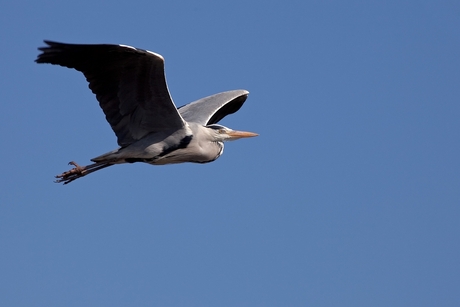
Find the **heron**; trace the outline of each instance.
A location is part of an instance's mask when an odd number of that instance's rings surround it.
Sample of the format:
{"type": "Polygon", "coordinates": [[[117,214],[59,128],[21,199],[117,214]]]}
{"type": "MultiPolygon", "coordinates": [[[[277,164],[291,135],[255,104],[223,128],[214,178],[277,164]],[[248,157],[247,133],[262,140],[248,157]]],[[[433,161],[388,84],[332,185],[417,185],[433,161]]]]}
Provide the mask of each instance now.
{"type": "Polygon", "coordinates": [[[217,124],[222,118],[239,110],[246,100],[249,92],[245,90],[235,90],[223,92],[200,99],[178,108],[174,104],[167,86],[164,70],[164,58],[159,54],[146,50],[125,45],[107,44],[69,44],[45,40],[46,47],[37,48],[41,51],[35,62],[59,65],[82,72],[89,84],[89,88],[95,95],[106,118],[117,138],[118,148],[92,159],[92,164],[81,166],[74,161],[68,162],[73,168],[56,176],[55,182],[66,184],[94,172],[116,164],[141,162],[153,165],[161,165],[186,162],[205,163],[214,161],[222,155],[225,141],[257,136],[257,133],[233,130],[227,127],[217,124]]]}

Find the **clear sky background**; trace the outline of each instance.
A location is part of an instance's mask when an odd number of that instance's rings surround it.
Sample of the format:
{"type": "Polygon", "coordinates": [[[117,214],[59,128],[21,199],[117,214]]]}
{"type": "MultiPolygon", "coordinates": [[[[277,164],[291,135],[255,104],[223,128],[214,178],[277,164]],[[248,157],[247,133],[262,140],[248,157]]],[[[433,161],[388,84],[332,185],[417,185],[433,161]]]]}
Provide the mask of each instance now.
{"type": "Polygon", "coordinates": [[[21,0],[0,2],[0,86],[1,90],[0,141],[0,306],[460,306],[460,103],[460,3],[456,1],[52,1],[21,0]],[[178,106],[217,92],[243,88],[251,92],[243,108],[220,123],[235,129],[258,132],[260,137],[227,143],[224,154],[214,163],[155,166],[140,164],[114,166],[63,186],[53,183],[53,176],[69,169],[66,162],[90,163],[89,159],[116,148],[116,140],[82,74],[62,67],[34,63],[43,39],[74,43],[107,43],[126,44],[163,54],[166,61],[166,74],[172,96],[178,106]]]}

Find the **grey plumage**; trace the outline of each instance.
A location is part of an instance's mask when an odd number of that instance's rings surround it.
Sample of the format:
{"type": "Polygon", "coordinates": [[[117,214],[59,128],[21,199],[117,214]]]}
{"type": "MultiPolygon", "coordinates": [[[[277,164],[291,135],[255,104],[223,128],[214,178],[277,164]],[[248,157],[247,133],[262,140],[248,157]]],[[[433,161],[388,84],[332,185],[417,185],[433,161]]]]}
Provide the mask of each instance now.
{"type": "Polygon", "coordinates": [[[178,109],[174,104],[168,90],[164,73],[164,60],[162,56],[152,52],[123,45],[90,45],[68,44],[45,41],[48,46],[39,48],[42,52],[35,61],[39,63],[49,63],[76,69],[84,74],[103,111],[117,138],[119,148],[93,159],[95,163],[82,167],[73,162],[74,168],[57,176],[57,181],[65,184],[93,172],[115,164],[141,162],[152,164],[164,164],[188,162],[204,163],[213,161],[221,155],[223,150],[223,141],[255,136],[255,133],[236,131],[216,124],[224,117],[239,110],[247,98],[248,92],[244,90],[237,90],[220,93],[200,99],[178,109]]]}
{"type": "Polygon", "coordinates": [[[218,123],[222,118],[239,110],[245,101],[249,93],[247,90],[234,90],[225,92],[224,92],[203,98],[181,107],[178,109],[183,119],[189,122],[194,122],[205,126],[218,123]]]}

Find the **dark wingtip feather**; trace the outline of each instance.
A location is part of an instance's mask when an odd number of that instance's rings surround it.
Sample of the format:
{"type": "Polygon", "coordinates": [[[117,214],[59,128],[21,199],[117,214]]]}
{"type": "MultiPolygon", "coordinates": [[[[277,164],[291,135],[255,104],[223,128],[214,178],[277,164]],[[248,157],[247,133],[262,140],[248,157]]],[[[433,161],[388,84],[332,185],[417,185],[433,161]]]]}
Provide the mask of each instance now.
{"type": "Polygon", "coordinates": [[[45,41],[43,42],[49,46],[39,47],[37,49],[42,52],[38,55],[36,60],[34,61],[37,63],[51,63],[47,61],[48,55],[54,46],[58,45],[59,43],[47,40],[43,40],[45,41]]]}
{"type": "Polygon", "coordinates": [[[248,93],[239,96],[229,102],[221,107],[218,111],[215,112],[208,122],[207,125],[217,123],[223,118],[238,111],[242,106],[246,100],[248,96],[248,93]]]}

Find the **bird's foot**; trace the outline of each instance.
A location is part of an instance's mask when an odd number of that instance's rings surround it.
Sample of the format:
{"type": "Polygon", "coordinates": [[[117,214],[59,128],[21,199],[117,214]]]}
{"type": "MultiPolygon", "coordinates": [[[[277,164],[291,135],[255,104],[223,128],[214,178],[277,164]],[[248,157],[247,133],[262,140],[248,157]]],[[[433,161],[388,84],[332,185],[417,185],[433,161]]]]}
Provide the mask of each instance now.
{"type": "Polygon", "coordinates": [[[85,174],[86,176],[86,167],[83,167],[79,165],[73,161],[72,161],[67,164],[75,166],[74,167],[74,168],[59,175],[56,175],[55,178],[57,178],[54,183],[62,183],[67,184],[74,180],[84,176],[85,174]]]}

